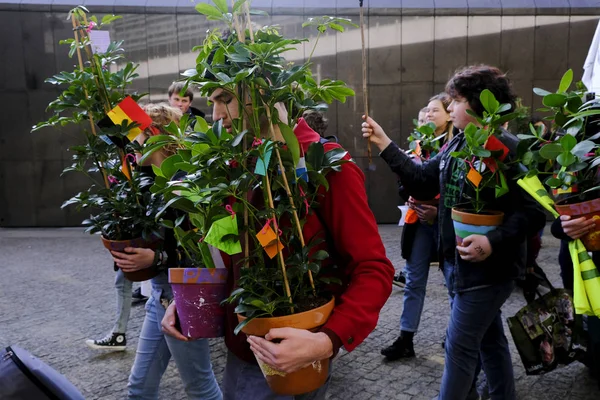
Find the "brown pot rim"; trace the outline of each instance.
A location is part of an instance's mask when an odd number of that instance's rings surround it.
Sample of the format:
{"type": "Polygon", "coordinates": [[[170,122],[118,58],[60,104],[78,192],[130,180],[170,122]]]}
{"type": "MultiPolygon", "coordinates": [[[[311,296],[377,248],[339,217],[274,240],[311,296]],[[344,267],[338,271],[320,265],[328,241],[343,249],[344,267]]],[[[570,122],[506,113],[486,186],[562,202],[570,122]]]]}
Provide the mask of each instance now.
{"type": "Polygon", "coordinates": [[[473,211],[463,208],[452,208],[451,217],[454,220],[467,224],[473,225],[496,226],[501,225],[504,217],[504,213],[500,211],[494,210],[483,210],[484,214],[477,214],[470,211],[473,211]],[[484,222],[479,222],[483,220],[484,222]]]}
{"type": "Polygon", "coordinates": [[[168,280],[170,284],[202,284],[206,285],[215,284],[225,284],[226,282],[229,270],[226,267],[222,268],[211,268],[190,267],[186,268],[168,268],[168,280]],[[186,271],[197,271],[197,275],[188,276],[186,280],[186,271]]]}
{"type": "MultiPolygon", "coordinates": [[[[291,325],[299,329],[306,329],[310,330],[323,325],[328,319],[332,312],[335,305],[335,299],[333,296],[330,301],[323,305],[316,308],[299,313],[284,316],[274,317],[263,317],[254,319],[241,329],[243,332],[249,335],[260,336],[265,336],[271,328],[277,328],[288,327],[291,325]],[[326,314],[321,323],[317,324],[313,323],[301,323],[293,324],[292,321],[297,320],[301,321],[305,317],[310,314],[319,312],[326,314]],[[268,325],[268,329],[260,330],[256,326],[259,321],[262,326],[268,325]],[[255,326],[253,330],[253,325],[255,326]]],[[[239,322],[245,321],[246,317],[238,313],[237,316],[239,322]]]]}

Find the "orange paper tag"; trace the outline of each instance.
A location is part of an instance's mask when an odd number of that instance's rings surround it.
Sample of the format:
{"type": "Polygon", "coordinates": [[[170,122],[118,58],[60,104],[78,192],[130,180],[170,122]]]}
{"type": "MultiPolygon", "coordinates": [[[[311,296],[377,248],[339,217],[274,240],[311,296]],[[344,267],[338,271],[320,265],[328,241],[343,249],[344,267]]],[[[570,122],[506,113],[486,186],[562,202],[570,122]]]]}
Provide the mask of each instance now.
{"type": "Polygon", "coordinates": [[[278,240],[277,241],[265,247],[264,248],[265,251],[271,260],[273,258],[277,255],[279,249],[283,249],[283,247],[282,243],[278,240]]]}
{"type": "Polygon", "coordinates": [[[482,179],[482,177],[480,173],[473,168],[472,167],[467,175],[467,179],[473,183],[476,187],[478,187],[482,179]]]}
{"type": "Polygon", "coordinates": [[[259,232],[256,236],[262,246],[265,248],[271,245],[273,245],[276,243],[272,243],[277,239],[277,236],[269,224],[268,222],[259,232]]]}

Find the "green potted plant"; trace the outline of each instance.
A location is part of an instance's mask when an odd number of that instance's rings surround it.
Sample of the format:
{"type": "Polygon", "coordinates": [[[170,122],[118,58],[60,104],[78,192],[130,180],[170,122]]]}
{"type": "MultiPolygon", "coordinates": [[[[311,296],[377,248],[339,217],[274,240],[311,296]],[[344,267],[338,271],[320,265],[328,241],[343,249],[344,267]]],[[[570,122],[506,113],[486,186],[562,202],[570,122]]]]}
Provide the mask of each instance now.
{"type": "MultiPolygon", "coordinates": [[[[124,119],[121,123],[104,124],[107,115],[124,101],[135,104],[142,96],[135,93],[126,95],[125,91],[137,76],[137,65],[124,61],[122,42],[112,42],[103,53],[92,51],[90,30],[99,29],[121,17],[107,14],[100,22],[94,15],[87,19],[88,10],[79,5],[68,13],[74,28],[74,38],[60,41],[70,46],[69,57],[77,56],[79,64],[72,72],[63,71],[45,81],[51,84],[66,87],[47,107],[53,114],[49,119],[34,126],[33,131],[48,127],[56,128],[72,124],[80,126],[83,143],[68,149],[73,153],[71,166],[64,169],[63,173],[77,172],[86,176],[90,182],[90,187],[64,202],[63,207],[75,205],[80,209],[90,209],[92,215],[82,223],[88,227],[87,232],[101,233],[103,243],[107,249],[121,251],[126,247],[156,247],[161,236],[160,225],[154,218],[160,207],[159,200],[150,193],[151,179],[130,168],[131,156],[125,155],[131,149],[126,145],[133,132],[139,131],[140,124],[133,120],[124,119]],[[112,72],[110,68],[118,63],[123,66],[112,72]]],[[[132,273],[126,273],[127,278],[133,281],[145,280],[157,274],[153,268],[132,273]]]]}
{"type": "MultiPolygon", "coordinates": [[[[230,99],[235,98],[239,106],[230,126],[223,127],[221,120],[209,128],[197,124],[177,154],[182,158],[174,165],[188,174],[180,180],[157,179],[157,191],[164,194],[168,205],[187,212],[193,228],[179,232],[179,243],[191,254],[196,254],[198,265],[208,265],[200,260],[204,255],[201,246],[205,243],[231,255],[242,266],[237,287],[225,302],[235,304],[240,323],[235,330],[263,337],[270,328],[285,326],[313,329],[324,324],[333,308],[333,300],[326,287],[337,282],[320,269],[327,256],[322,239],[305,240],[303,230],[306,219],[315,212],[322,192],[328,188],[326,174],[340,169],[347,153],[338,147],[326,152],[326,145],[318,142],[306,146],[295,137],[292,127],[304,110],[321,102],[343,101],[355,93],[340,81],[324,80],[318,83],[311,75],[309,62],[292,66],[282,56],[304,41],[284,38],[275,27],[250,28],[250,11],[244,1],[236,2],[231,13],[224,1],[215,1],[215,6],[200,3],[196,8],[209,18],[225,23],[232,34],[224,38],[217,29],[210,32],[200,50],[196,68],[185,73],[189,84],[198,85],[203,94],[210,95],[218,91],[230,99]]],[[[322,385],[328,376],[328,362],[319,362],[297,372],[286,374],[262,363],[261,367],[271,388],[277,393],[291,395],[309,392],[322,385]]],[[[322,33],[329,28],[343,31],[343,25],[351,22],[339,18],[325,17],[307,22],[322,33]]],[[[156,137],[154,145],[160,148],[160,139],[156,137]]]]}
{"type": "MultiPolygon", "coordinates": [[[[600,153],[597,141],[600,136],[598,121],[600,117],[600,100],[591,94],[586,94],[586,89],[581,82],[577,83],[574,89],[570,91],[573,81],[573,71],[569,70],[563,75],[556,93],[537,88],[533,92],[543,97],[542,103],[544,107],[539,110],[548,114],[546,118],[553,122],[550,135],[542,135],[542,131],[530,126],[531,133],[519,135],[522,142],[522,163],[528,167],[528,176],[546,177],[544,184],[552,190],[552,194],[557,198],[556,209],[561,214],[575,217],[584,216],[600,221],[600,209],[598,169],[600,162],[600,153]]],[[[600,251],[600,223],[597,221],[596,230],[581,238],[588,251],[600,251]]]]}
{"type": "Polygon", "coordinates": [[[415,127],[408,139],[409,143],[409,149],[418,156],[424,158],[434,157],[439,151],[444,138],[447,136],[447,132],[436,136],[435,132],[436,128],[435,123],[431,122],[417,127],[417,122],[415,119],[415,127]]]}
{"type": "Polygon", "coordinates": [[[500,115],[511,108],[511,104],[500,104],[491,92],[487,89],[480,93],[480,100],[484,109],[483,116],[478,116],[470,110],[466,111],[477,120],[478,124],[470,123],[465,127],[464,132],[466,144],[463,149],[450,154],[458,160],[467,184],[461,194],[464,201],[452,209],[452,217],[456,234],[457,245],[461,245],[464,238],[472,234],[484,234],[494,229],[502,223],[504,216],[502,212],[487,209],[488,205],[484,198],[499,198],[508,192],[508,186],[504,171],[509,167],[504,162],[510,150],[498,139],[502,125],[514,118],[514,113],[500,115]],[[484,196],[485,192],[492,191],[493,195],[484,196]]]}

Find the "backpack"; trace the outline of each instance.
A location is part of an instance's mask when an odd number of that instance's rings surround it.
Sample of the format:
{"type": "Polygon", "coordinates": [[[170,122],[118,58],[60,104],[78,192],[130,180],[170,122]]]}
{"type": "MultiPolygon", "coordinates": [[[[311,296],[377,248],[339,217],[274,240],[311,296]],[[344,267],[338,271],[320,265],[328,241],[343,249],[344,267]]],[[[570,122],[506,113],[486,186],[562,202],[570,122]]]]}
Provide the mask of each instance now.
{"type": "Polygon", "coordinates": [[[0,399],[9,400],[84,400],[83,396],[76,387],[58,372],[22,348],[15,346],[9,346],[0,352],[0,399]]]}

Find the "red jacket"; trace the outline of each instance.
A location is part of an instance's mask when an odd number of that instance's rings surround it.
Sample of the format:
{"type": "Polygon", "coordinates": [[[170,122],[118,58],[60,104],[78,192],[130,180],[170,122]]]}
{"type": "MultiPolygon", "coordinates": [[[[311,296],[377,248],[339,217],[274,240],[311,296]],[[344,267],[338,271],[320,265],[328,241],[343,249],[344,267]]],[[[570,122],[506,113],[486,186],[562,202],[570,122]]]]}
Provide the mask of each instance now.
{"type": "MultiPolygon", "coordinates": [[[[330,172],[327,176],[329,189],[320,200],[319,216],[313,212],[307,219],[303,231],[307,243],[316,235],[327,235],[328,239],[323,245],[332,258],[331,263],[341,268],[328,270],[325,264],[323,270],[338,277],[344,284],[332,287],[336,301],[336,305],[330,318],[321,329],[332,339],[334,355],[342,345],[350,352],[365,339],[376,326],[380,311],[391,293],[394,269],[386,254],[374,217],[368,205],[364,182],[365,176],[355,163],[349,162],[343,165],[341,172],[330,172]]],[[[230,304],[227,308],[227,322],[225,340],[227,347],[238,357],[248,362],[256,362],[243,333],[234,336],[233,331],[238,322],[234,312],[235,306],[230,304]]],[[[294,131],[305,152],[311,143],[320,141],[320,136],[301,119],[294,131]]],[[[232,289],[239,277],[239,266],[230,275],[230,284],[232,289]]],[[[325,152],[338,146],[334,143],[325,143],[325,152]]]]}

